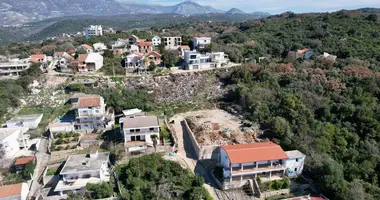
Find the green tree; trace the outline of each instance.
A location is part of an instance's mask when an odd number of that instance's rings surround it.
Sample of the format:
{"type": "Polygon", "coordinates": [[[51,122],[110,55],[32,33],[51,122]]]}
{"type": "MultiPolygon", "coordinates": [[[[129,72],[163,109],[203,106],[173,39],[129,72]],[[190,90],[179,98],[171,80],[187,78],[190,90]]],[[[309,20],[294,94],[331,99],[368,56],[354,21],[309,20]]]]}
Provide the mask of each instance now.
{"type": "Polygon", "coordinates": [[[89,183],[86,185],[86,189],[90,194],[93,199],[101,199],[111,197],[113,194],[113,189],[112,187],[109,183],[103,182],[102,183],[96,184],[89,183]]]}
{"type": "Polygon", "coordinates": [[[170,50],[166,51],[166,49],[162,55],[162,60],[165,66],[169,67],[173,67],[178,63],[180,58],[179,57],[178,51],[174,50],[170,50]]]}
{"type": "Polygon", "coordinates": [[[29,162],[31,163],[28,163],[25,167],[23,171],[23,176],[26,177],[31,177],[34,173],[35,168],[36,166],[34,162],[29,162]]]}

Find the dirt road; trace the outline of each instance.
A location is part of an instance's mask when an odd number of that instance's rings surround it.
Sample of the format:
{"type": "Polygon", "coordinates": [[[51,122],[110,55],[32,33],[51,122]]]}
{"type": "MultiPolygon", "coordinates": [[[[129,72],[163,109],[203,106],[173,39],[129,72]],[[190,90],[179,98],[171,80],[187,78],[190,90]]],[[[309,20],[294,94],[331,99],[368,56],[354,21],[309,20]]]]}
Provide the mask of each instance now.
{"type": "Polygon", "coordinates": [[[213,198],[213,199],[217,200],[219,199],[216,194],[213,186],[216,186],[211,182],[213,182],[209,174],[211,170],[208,165],[199,161],[195,157],[195,155],[188,138],[187,134],[183,134],[186,130],[181,123],[185,119],[181,116],[177,115],[170,119],[170,121],[174,120],[173,128],[174,128],[177,135],[178,141],[178,151],[176,157],[172,158],[183,165],[186,165],[192,172],[201,176],[205,178],[205,184],[204,186],[213,198]]]}
{"type": "Polygon", "coordinates": [[[47,153],[47,149],[48,141],[46,138],[42,138],[41,141],[39,149],[36,154],[37,159],[37,163],[36,167],[34,171],[33,178],[34,181],[32,183],[29,194],[29,198],[33,196],[35,197],[39,195],[39,192],[42,187],[39,182],[40,177],[43,175],[43,171],[47,165],[49,160],[50,155],[48,154],[47,153]]]}

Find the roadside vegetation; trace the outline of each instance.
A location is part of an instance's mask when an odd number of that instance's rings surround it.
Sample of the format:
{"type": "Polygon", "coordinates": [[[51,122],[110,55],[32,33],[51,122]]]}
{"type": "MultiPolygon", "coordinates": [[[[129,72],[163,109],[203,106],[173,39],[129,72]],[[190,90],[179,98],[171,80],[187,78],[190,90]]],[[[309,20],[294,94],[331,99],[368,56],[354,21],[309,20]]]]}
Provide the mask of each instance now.
{"type": "Polygon", "coordinates": [[[135,200],[144,199],[172,199],[211,200],[212,198],[203,187],[204,182],[203,178],[193,174],[186,169],[184,169],[177,163],[172,161],[164,160],[160,154],[149,154],[151,155],[146,155],[136,158],[132,158],[127,164],[117,165],[116,168],[122,187],[121,195],[121,199],[135,200]]]}

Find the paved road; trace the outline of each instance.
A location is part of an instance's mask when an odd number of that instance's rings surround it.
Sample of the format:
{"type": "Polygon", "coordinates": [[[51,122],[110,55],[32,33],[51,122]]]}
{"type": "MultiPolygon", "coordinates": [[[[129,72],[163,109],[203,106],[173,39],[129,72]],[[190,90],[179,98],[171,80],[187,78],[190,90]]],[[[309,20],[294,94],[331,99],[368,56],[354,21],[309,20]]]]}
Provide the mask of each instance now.
{"type": "Polygon", "coordinates": [[[47,152],[48,141],[47,139],[43,137],[41,140],[40,146],[38,151],[36,154],[37,160],[37,164],[34,172],[32,185],[29,194],[29,198],[33,196],[36,197],[38,194],[39,196],[39,192],[42,188],[42,185],[40,185],[39,180],[43,173],[43,171],[48,164],[50,157],[50,156],[47,152]]]}

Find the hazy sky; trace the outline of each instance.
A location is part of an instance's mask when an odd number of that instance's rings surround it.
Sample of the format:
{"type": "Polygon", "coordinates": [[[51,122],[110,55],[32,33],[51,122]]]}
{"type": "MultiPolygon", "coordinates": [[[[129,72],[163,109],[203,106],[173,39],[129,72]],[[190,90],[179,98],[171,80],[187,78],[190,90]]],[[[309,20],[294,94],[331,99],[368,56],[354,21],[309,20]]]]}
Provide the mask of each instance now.
{"type": "MultiPolygon", "coordinates": [[[[342,9],[353,9],[365,7],[380,7],[380,0],[313,0],[309,1],[305,0],[196,0],[194,1],[202,5],[208,5],[221,10],[227,10],[233,7],[238,8],[246,12],[261,11],[269,12],[273,14],[281,13],[286,11],[301,12],[327,12],[334,11],[342,9]]],[[[146,3],[150,3],[166,5],[172,5],[185,1],[183,0],[140,0],[134,2],[146,3]]],[[[119,0],[122,1],[130,1],[128,0],[119,0]]]]}

